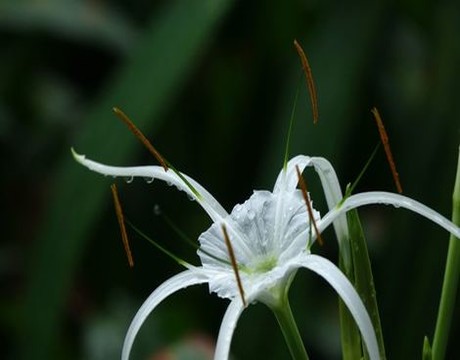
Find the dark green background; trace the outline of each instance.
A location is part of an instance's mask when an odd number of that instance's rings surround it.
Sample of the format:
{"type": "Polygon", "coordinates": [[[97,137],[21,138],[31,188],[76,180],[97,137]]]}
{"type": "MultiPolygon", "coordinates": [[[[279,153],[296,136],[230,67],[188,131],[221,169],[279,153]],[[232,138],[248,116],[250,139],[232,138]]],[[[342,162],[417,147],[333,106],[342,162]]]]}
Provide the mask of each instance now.
{"type": "MultiPolygon", "coordinates": [[[[1,300],[0,314],[1,336],[7,340],[1,351],[4,359],[118,359],[123,335],[137,307],[157,285],[182,269],[134,234],[130,235],[136,267],[128,269],[111,202],[109,186],[113,181],[91,173],[72,161],[70,146],[98,161],[122,165],[156,163],[111,112],[112,105],[121,107],[177,168],[201,182],[228,210],[249,197],[253,189],[270,189],[282,165],[288,122],[301,70],[292,42],[297,37],[309,57],[318,90],[320,121],[313,127],[308,96],[303,83],[292,138],[292,153],[324,156],[334,164],[343,187],[356,177],[379,139],[369,109],[377,105],[386,123],[405,194],[421,201],[449,217],[460,131],[460,5],[455,1],[347,1],[267,1],[195,0],[169,1],[3,1],[0,5],[0,128],[2,211],[0,254],[1,300]]],[[[449,235],[406,211],[372,206],[360,212],[367,235],[373,265],[388,359],[414,359],[420,357],[424,335],[432,336],[448,239],[449,235]]],[[[128,185],[119,179],[118,183],[126,215],[148,234],[186,260],[198,264],[197,257],[152,210],[157,203],[190,238],[196,238],[210,223],[200,207],[158,181],[149,186],[139,179],[128,185]]],[[[135,345],[133,359],[142,358],[199,333],[215,340],[226,304],[202,286],[188,289],[167,300],[147,321],[135,345]]],[[[314,360],[340,358],[337,303],[328,286],[311,274],[300,272],[291,290],[292,306],[308,350],[314,360]]],[[[236,359],[284,359],[289,355],[274,318],[263,305],[251,306],[240,320],[231,348],[236,359]]],[[[382,151],[378,153],[356,191],[395,189],[382,151]]],[[[324,214],[324,200],[313,170],[305,172],[315,204],[324,214]]],[[[460,311],[455,311],[448,359],[460,356],[454,339],[460,334],[460,311]]],[[[337,246],[332,232],[325,233],[326,244],[318,252],[336,262],[337,246]]]]}

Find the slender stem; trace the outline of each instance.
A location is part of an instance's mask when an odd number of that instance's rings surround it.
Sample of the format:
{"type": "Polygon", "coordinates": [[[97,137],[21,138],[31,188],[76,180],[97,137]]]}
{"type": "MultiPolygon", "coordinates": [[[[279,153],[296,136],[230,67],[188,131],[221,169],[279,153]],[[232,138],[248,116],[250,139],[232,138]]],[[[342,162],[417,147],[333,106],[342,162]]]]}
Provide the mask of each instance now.
{"type": "MultiPolygon", "coordinates": [[[[451,235],[449,245],[440,304],[434,337],[432,351],[432,360],[440,360],[444,359],[446,350],[453,311],[454,310],[459,277],[460,275],[460,240],[451,235]]],[[[460,153],[459,155],[455,186],[453,196],[453,211],[452,220],[455,224],[460,225],[460,153]]]]}
{"type": "Polygon", "coordinates": [[[297,326],[291,310],[287,296],[284,298],[279,305],[275,306],[270,306],[275,315],[283,333],[286,342],[293,360],[307,360],[309,359],[308,355],[306,351],[297,326]]]}

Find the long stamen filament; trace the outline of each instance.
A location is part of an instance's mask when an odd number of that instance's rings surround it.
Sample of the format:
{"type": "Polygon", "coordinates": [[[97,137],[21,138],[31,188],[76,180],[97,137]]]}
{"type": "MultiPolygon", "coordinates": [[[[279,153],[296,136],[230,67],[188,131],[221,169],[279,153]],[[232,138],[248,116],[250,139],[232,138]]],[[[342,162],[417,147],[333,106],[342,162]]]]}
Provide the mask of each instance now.
{"type": "Polygon", "coordinates": [[[288,159],[289,155],[290,143],[293,125],[298,99],[300,87],[298,85],[291,113],[290,121],[289,122],[289,126],[286,143],[284,161],[283,168],[285,172],[287,168],[288,159]]]}
{"type": "Polygon", "coordinates": [[[369,158],[366,162],[363,168],[358,175],[356,179],[351,185],[347,186],[346,190],[345,191],[345,195],[343,199],[342,199],[340,203],[343,203],[344,200],[350,196],[351,196],[354,190],[368,168],[370,164],[374,158],[377,152],[380,147],[381,143],[379,142],[374,149],[370,157],[369,158]]]}
{"type": "Polygon", "coordinates": [[[155,210],[156,214],[162,217],[162,218],[167,224],[185,243],[193,248],[198,251],[214,259],[227,265],[231,265],[230,262],[215,255],[199,247],[199,245],[188,237],[183,231],[178,228],[178,227],[167,214],[160,210],[155,210]]]}
{"type": "Polygon", "coordinates": [[[126,218],[126,223],[139,235],[150,243],[162,252],[168,256],[179,264],[189,269],[191,265],[168,250],[152,239],[144,233],[132,223],[127,219],[126,218]]]}

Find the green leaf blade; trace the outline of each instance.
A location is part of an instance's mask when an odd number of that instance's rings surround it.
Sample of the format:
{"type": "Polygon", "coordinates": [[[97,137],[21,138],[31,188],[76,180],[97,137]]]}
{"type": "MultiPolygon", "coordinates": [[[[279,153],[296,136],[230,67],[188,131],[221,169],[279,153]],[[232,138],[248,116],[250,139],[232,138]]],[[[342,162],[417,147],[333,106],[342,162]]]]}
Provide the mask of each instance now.
{"type": "MultiPolygon", "coordinates": [[[[365,237],[357,211],[353,210],[347,214],[347,218],[350,235],[349,244],[343,244],[344,247],[348,245],[351,254],[352,262],[351,266],[347,268],[343,265],[343,261],[340,261],[341,268],[353,284],[361,298],[368,312],[375,330],[381,359],[386,359],[383,337],[372,271],[365,237]]],[[[367,353],[364,349],[360,334],[353,320],[348,312],[341,309],[340,313],[341,317],[341,326],[342,346],[344,355],[344,359],[354,359],[362,357],[368,359],[367,353]],[[359,350],[361,355],[357,357],[359,350]],[[362,349],[357,349],[359,345],[362,349]],[[345,354],[350,357],[345,358],[345,354]]]]}

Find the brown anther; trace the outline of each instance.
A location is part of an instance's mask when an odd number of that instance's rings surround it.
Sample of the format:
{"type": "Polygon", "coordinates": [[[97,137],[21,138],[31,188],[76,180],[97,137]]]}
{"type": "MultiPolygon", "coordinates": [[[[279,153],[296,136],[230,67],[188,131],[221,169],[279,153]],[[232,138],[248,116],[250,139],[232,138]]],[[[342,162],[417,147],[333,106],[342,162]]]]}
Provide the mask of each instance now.
{"type": "Polygon", "coordinates": [[[124,218],[120,201],[118,195],[116,184],[112,184],[111,187],[114,203],[117,218],[120,228],[120,230],[125,251],[128,261],[130,267],[132,268],[134,265],[132,254],[130,248],[128,238],[124,221],[124,218]]]}
{"type": "Polygon", "coordinates": [[[234,252],[230,240],[225,224],[222,224],[222,229],[225,241],[229,255],[231,264],[236,276],[237,284],[240,294],[244,307],[248,306],[247,305],[245,298],[244,291],[239,273],[239,272],[234,252]]]}
{"type": "Polygon", "coordinates": [[[165,159],[161,155],[153,146],[150,142],[136,126],[122,110],[114,106],[113,110],[116,115],[127,125],[129,129],[157,160],[166,172],[169,168],[165,159]]]}
{"type": "Polygon", "coordinates": [[[306,182],[302,175],[298,166],[297,164],[296,166],[296,170],[302,194],[306,204],[308,213],[310,220],[313,225],[318,241],[321,246],[323,245],[323,240],[319,231],[315,220],[313,214],[313,210],[311,206],[311,202],[309,198],[307,186],[306,182]]]}
{"type": "Polygon", "coordinates": [[[294,40],[294,45],[299,56],[301,61],[303,70],[305,75],[311,101],[313,120],[314,124],[316,124],[319,116],[318,111],[318,106],[316,89],[312,74],[312,71],[305,53],[300,45],[297,40],[294,40]]]}
{"type": "Polygon", "coordinates": [[[389,143],[389,139],[382,120],[378,111],[374,106],[371,110],[377,125],[381,141],[384,147],[385,152],[392,174],[398,193],[402,193],[403,192],[399,177],[393,157],[389,143]]]}

